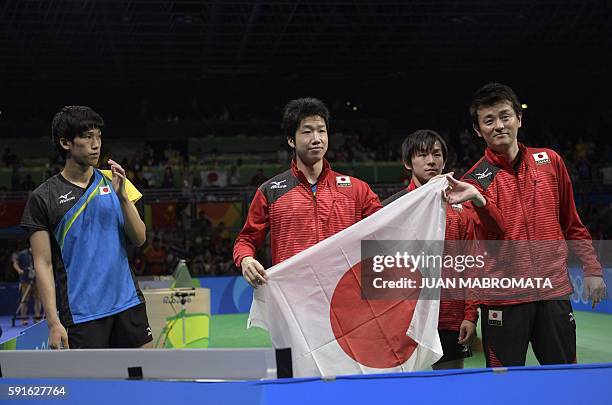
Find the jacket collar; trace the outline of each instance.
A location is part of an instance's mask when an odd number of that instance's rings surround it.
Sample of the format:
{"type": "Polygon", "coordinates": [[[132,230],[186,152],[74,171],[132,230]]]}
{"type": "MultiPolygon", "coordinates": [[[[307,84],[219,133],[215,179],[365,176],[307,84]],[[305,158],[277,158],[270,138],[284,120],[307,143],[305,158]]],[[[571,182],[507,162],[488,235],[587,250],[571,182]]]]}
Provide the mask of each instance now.
{"type": "Polygon", "coordinates": [[[504,156],[494,151],[487,147],[485,151],[485,158],[495,165],[502,168],[508,169],[512,169],[517,166],[522,162],[523,158],[526,154],[526,148],[523,143],[518,142],[519,151],[517,156],[513,162],[508,162],[504,156]]]}
{"type": "MultiPolygon", "coordinates": [[[[298,169],[297,163],[295,157],[291,163],[291,170],[293,175],[302,183],[306,185],[310,186],[309,182],[303,173],[303,172],[298,169]]],[[[323,159],[323,168],[317,180],[317,184],[322,184],[331,170],[331,166],[326,159],[323,159]]]]}
{"type": "Polygon", "coordinates": [[[406,191],[410,192],[415,190],[417,187],[415,183],[413,178],[411,178],[410,182],[406,189],[406,191]]]}

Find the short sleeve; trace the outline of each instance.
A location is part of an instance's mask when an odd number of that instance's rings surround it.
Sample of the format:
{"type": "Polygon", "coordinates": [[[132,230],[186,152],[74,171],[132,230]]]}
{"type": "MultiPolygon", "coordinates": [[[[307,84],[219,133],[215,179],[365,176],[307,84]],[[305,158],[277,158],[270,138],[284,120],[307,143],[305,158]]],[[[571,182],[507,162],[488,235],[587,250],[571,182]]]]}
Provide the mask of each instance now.
{"type": "Polygon", "coordinates": [[[142,195],[138,189],[132,184],[130,180],[126,178],[125,187],[129,198],[134,204],[142,198],[142,195]]]}
{"type": "Polygon", "coordinates": [[[48,211],[48,206],[45,202],[43,197],[37,192],[31,193],[25,206],[20,225],[31,233],[38,230],[44,230],[51,231],[50,228],[48,211]]]}

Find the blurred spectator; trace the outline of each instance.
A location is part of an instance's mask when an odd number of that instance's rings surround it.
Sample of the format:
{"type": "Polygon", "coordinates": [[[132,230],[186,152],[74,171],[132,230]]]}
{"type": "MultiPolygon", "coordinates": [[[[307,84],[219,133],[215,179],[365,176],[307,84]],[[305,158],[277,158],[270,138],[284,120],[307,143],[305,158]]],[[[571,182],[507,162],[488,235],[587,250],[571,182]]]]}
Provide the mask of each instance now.
{"type": "Polygon", "coordinates": [[[205,212],[203,211],[199,211],[197,215],[197,218],[194,224],[194,230],[200,235],[205,235],[209,233],[212,227],[212,223],[211,222],[206,216],[205,212]]]}
{"type": "Polygon", "coordinates": [[[184,193],[186,193],[190,191],[192,187],[192,176],[188,164],[183,164],[181,168],[181,187],[184,193]]]}
{"type": "Polygon", "coordinates": [[[167,148],[164,152],[165,161],[166,165],[176,166],[182,164],[183,159],[182,156],[178,150],[174,149],[173,145],[169,143],[167,148]]]}
{"type": "Polygon", "coordinates": [[[146,273],[152,275],[163,275],[167,274],[166,264],[167,260],[167,255],[166,250],[164,246],[162,246],[161,241],[159,237],[155,237],[151,245],[146,248],[144,253],[145,257],[146,273]]]}
{"type": "Polygon", "coordinates": [[[2,157],[2,161],[5,167],[11,167],[14,162],[16,159],[16,155],[14,155],[11,151],[10,147],[6,147],[4,150],[3,156],[2,157]]]}
{"type": "Polygon", "coordinates": [[[210,275],[205,267],[204,256],[201,252],[196,254],[192,252],[192,256],[193,258],[190,265],[190,272],[192,276],[203,276],[210,275]]]}
{"type": "Polygon", "coordinates": [[[222,239],[229,239],[230,235],[229,236],[229,231],[226,227],[224,222],[220,221],[214,231],[215,236],[217,236],[222,239]]]}
{"type": "Polygon", "coordinates": [[[34,319],[37,323],[41,318],[42,310],[42,303],[39,296],[35,280],[36,276],[34,268],[34,264],[30,248],[19,251],[13,255],[13,268],[19,274],[20,288],[20,299],[19,312],[22,325],[28,325],[27,314],[30,303],[33,299],[34,305],[34,319]]]}
{"type": "Polygon", "coordinates": [[[148,144],[146,147],[144,152],[142,165],[147,166],[153,166],[157,164],[158,162],[155,155],[155,151],[152,145],[148,144]]]}
{"type": "Polygon", "coordinates": [[[22,189],[27,191],[31,191],[35,189],[37,187],[36,186],[32,179],[31,174],[28,173],[26,176],[22,185],[22,189]]]}
{"type": "Polygon", "coordinates": [[[264,175],[263,170],[263,169],[259,168],[261,169],[257,169],[256,173],[251,179],[251,186],[259,187],[259,186],[269,179],[264,175]]]}
{"type": "Polygon", "coordinates": [[[612,164],[611,166],[612,161],[607,163],[609,164],[601,169],[602,175],[602,181],[604,185],[612,185],[612,164]]]}
{"type": "Polygon", "coordinates": [[[133,183],[136,188],[140,190],[149,188],[149,183],[145,177],[144,179],[143,173],[137,170],[134,174],[134,179],[133,183]]]}
{"type": "Polygon", "coordinates": [[[227,185],[230,186],[235,186],[240,184],[240,171],[238,166],[236,165],[232,165],[229,170],[229,171],[227,175],[227,185]]]}
{"type": "Polygon", "coordinates": [[[161,188],[174,188],[174,176],[173,171],[171,166],[166,166],[162,180],[161,184],[161,188]]]}
{"type": "Polygon", "coordinates": [[[579,180],[591,180],[591,165],[586,156],[587,155],[582,155],[576,163],[575,166],[579,180]]]}
{"type": "Polygon", "coordinates": [[[17,191],[22,189],[22,186],[20,178],[20,167],[18,159],[16,159],[12,162],[11,183],[11,187],[13,191],[17,191]]]}
{"type": "MultiPolygon", "coordinates": [[[[282,142],[279,146],[277,154],[277,159],[278,163],[283,164],[287,164],[289,161],[289,153],[287,149],[287,144],[282,142]]],[[[329,155],[329,150],[328,153],[329,155]]]]}
{"type": "Polygon", "coordinates": [[[145,258],[141,250],[137,248],[135,249],[134,250],[133,255],[131,261],[132,266],[134,270],[135,275],[139,276],[145,274],[145,258]]]}

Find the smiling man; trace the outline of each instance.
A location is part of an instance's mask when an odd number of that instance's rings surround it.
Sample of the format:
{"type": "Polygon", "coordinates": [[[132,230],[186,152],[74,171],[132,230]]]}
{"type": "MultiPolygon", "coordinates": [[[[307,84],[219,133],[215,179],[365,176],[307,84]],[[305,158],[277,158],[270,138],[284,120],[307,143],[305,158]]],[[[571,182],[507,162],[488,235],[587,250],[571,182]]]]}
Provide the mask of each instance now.
{"type": "Polygon", "coordinates": [[[126,178],[125,170],[115,162],[109,159],[110,171],[101,171],[95,168],[101,153],[103,120],[94,110],[83,106],[67,106],[55,115],[52,124],[52,140],[65,162],[62,172],[50,178],[31,193],[20,224],[29,232],[38,290],[46,313],[49,330],[49,343],[51,348],[133,348],[148,345],[152,340],[143,296],[131,272],[126,253],[127,240],[140,247],[146,239],[146,228],[134,204],[142,196],[126,178]]]}
{"type": "Polygon", "coordinates": [[[283,261],[350,226],[381,208],[379,199],[363,181],[333,171],[324,157],[328,148],[329,112],[324,103],[314,98],[300,98],[289,102],[284,108],[282,124],[286,139],[294,154],[290,169],[270,179],[258,188],[251,203],[245,225],[236,240],[234,248],[234,259],[236,266],[241,267],[244,279],[254,287],[266,283],[266,274],[264,268],[254,257],[269,231],[273,265],[283,261]]]}
{"type": "Polygon", "coordinates": [[[474,131],[488,144],[484,155],[464,176],[465,182],[451,182],[452,192],[458,196],[469,187],[475,186],[484,197],[488,208],[499,213],[497,231],[484,230],[481,239],[511,241],[502,244],[495,264],[486,271],[501,271],[514,278],[542,277],[550,279],[553,289],[534,291],[522,291],[527,298],[515,291],[506,291],[506,295],[484,300],[481,305],[483,345],[488,366],[523,366],[530,341],[536,356],[541,364],[559,364],[576,362],[576,327],[569,298],[572,289],[567,270],[568,253],[565,240],[584,266],[584,289],[595,305],[605,296],[605,286],[602,276],[602,268],[596,257],[588,230],[583,225],[576,210],[571,182],[562,158],[551,149],[527,147],[517,140],[523,117],[519,99],[510,87],[497,83],[489,83],[476,91],[470,109],[474,131]]]}

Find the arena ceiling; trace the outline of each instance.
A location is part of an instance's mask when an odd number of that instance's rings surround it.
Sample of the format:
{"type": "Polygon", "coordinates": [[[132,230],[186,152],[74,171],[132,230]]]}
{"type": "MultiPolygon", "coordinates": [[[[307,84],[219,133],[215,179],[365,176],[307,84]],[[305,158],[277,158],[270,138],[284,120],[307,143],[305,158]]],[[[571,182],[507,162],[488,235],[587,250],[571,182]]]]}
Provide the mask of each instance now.
{"type": "Polygon", "coordinates": [[[219,77],[309,77],[342,78],[404,77],[425,74],[461,75],[485,71],[493,72],[526,71],[533,73],[561,72],[588,75],[607,75],[610,71],[612,32],[612,1],[586,0],[509,0],[323,1],[117,1],[4,0],[0,5],[0,77],[4,84],[38,81],[56,83],[77,80],[119,84],[156,81],[203,80],[219,77]]]}

